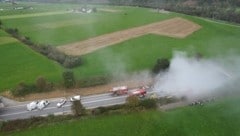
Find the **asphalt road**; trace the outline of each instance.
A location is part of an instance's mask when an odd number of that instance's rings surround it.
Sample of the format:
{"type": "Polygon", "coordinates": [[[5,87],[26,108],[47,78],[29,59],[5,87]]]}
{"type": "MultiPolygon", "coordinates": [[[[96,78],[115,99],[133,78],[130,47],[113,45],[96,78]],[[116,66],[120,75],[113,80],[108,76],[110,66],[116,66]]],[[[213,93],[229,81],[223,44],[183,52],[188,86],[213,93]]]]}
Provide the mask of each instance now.
{"type": "MultiPolygon", "coordinates": [[[[68,98],[67,101],[61,108],[57,108],[57,104],[60,100],[62,98],[58,98],[54,99],[48,99],[50,103],[48,106],[41,110],[36,109],[32,111],[27,111],[27,109],[26,105],[31,102],[23,102],[22,104],[14,106],[5,107],[0,109],[0,119],[3,120],[8,120],[23,119],[32,117],[36,116],[40,116],[57,115],[67,114],[71,113],[71,103],[68,98]]],[[[113,97],[110,93],[106,93],[106,94],[95,95],[87,96],[81,98],[81,101],[83,105],[86,109],[90,109],[102,106],[107,106],[119,104],[122,104],[126,102],[127,95],[113,97]]]]}

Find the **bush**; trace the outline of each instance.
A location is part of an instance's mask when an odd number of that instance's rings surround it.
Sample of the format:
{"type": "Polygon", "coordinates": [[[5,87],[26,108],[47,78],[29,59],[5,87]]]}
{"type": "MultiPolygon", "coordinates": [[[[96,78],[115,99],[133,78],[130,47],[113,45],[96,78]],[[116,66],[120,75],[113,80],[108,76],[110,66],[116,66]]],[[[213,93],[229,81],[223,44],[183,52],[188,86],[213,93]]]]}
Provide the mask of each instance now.
{"type": "Polygon", "coordinates": [[[157,101],[154,99],[145,99],[139,102],[141,103],[139,105],[147,109],[153,109],[157,108],[157,101]]]}
{"type": "Polygon", "coordinates": [[[18,38],[19,36],[18,29],[16,28],[9,28],[5,30],[7,31],[6,32],[12,35],[13,37],[18,38]]]}
{"type": "Polygon", "coordinates": [[[82,64],[82,61],[80,57],[68,56],[66,56],[64,61],[63,66],[67,68],[72,68],[81,64],[82,64]]]}
{"type": "Polygon", "coordinates": [[[170,63],[168,59],[164,58],[162,59],[158,59],[157,62],[154,67],[152,71],[153,71],[153,73],[157,74],[161,71],[163,71],[169,68],[170,63]]]}
{"type": "Polygon", "coordinates": [[[47,83],[46,79],[42,77],[38,77],[36,81],[36,86],[39,91],[42,91],[46,89],[47,87],[47,83]]]}
{"type": "Polygon", "coordinates": [[[127,97],[126,102],[127,100],[126,106],[127,104],[127,107],[131,109],[132,108],[138,107],[140,102],[139,98],[136,96],[135,95],[127,97]]]}
{"type": "Polygon", "coordinates": [[[66,88],[70,88],[75,86],[75,80],[74,75],[72,71],[65,71],[64,73],[63,71],[62,77],[63,75],[64,85],[66,88]]]}
{"type": "Polygon", "coordinates": [[[53,89],[53,84],[52,83],[48,83],[44,77],[38,77],[35,84],[38,92],[44,92],[49,91],[53,89]]]}
{"type": "Polygon", "coordinates": [[[95,6],[92,10],[94,13],[97,12],[97,8],[95,6]]]}
{"type": "Polygon", "coordinates": [[[14,96],[22,96],[33,92],[37,90],[35,85],[28,85],[23,82],[22,82],[18,84],[16,88],[12,89],[11,92],[14,96]]]}

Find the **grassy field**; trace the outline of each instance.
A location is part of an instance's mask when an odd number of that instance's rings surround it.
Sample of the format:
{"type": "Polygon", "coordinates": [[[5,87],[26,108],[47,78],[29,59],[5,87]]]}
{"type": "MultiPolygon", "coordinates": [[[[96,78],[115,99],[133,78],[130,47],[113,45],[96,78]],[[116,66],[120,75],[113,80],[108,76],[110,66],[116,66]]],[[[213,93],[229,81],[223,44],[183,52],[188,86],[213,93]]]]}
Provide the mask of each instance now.
{"type": "MultiPolygon", "coordinates": [[[[175,13],[165,14],[156,13],[149,9],[133,7],[98,6],[98,8],[113,9],[119,12],[107,12],[101,11],[91,14],[82,14],[66,13],[66,8],[81,7],[78,5],[46,4],[44,9],[42,4],[34,4],[30,3],[34,6],[39,7],[33,12],[27,11],[20,14],[15,14],[16,11],[0,11],[0,18],[5,17],[2,21],[7,26],[13,28],[18,28],[20,32],[29,37],[34,41],[42,43],[47,43],[55,45],[59,45],[85,39],[106,33],[142,25],[176,16],[180,16],[190,20],[202,26],[202,29],[183,39],[179,39],[156,35],[147,35],[126,41],[113,46],[108,47],[86,55],[82,56],[83,61],[83,65],[73,69],[77,79],[101,75],[113,75],[117,76],[122,73],[128,74],[139,71],[152,69],[157,59],[165,57],[170,59],[174,50],[187,51],[190,55],[199,52],[208,57],[217,56],[221,57],[230,52],[237,54],[240,52],[240,37],[240,27],[217,23],[198,18],[175,13]]],[[[0,47],[0,51],[7,55],[1,58],[5,61],[1,61],[7,66],[0,68],[0,73],[2,73],[1,80],[4,84],[0,89],[11,87],[22,80],[24,73],[19,71],[27,69],[28,73],[32,73],[31,78],[27,78],[27,82],[33,82],[37,76],[41,75],[45,75],[55,81],[59,81],[61,77],[60,71],[61,67],[38,54],[31,51],[28,47],[16,46],[20,43],[11,44],[14,39],[6,38],[6,34],[0,31],[1,36],[0,47]],[[14,63],[10,65],[16,67],[15,63],[20,64],[12,59],[12,55],[14,51],[11,46],[21,48],[21,53],[15,54],[15,57],[20,57],[22,62],[27,62],[27,64],[17,68],[16,73],[9,73],[14,71],[7,67],[8,63],[14,63]],[[27,57],[22,57],[22,54],[28,54],[31,52],[46,61],[31,60],[27,57]],[[38,74],[34,71],[43,71],[38,74]],[[33,69],[28,69],[30,65],[33,69]],[[7,80],[4,79],[8,76],[7,80]]]]}
{"type": "Polygon", "coordinates": [[[39,76],[43,76],[47,78],[48,80],[53,81],[59,81],[61,77],[61,73],[62,69],[59,65],[49,60],[45,57],[35,52],[29,48],[25,45],[24,45],[12,38],[2,31],[0,31],[0,41],[1,39],[0,46],[0,81],[1,85],[0,86],[0,90],[3,90],[7,88],[10,88],[22,81],[29,83],[31,83],[35,82],[36,78],[39,76]]]}
{"type": "Polygon", "coordinates": [[[235,97],[237,98],[219,101],[202,106],[188,107],[177,109],[170,111],[166,112],[152,111],[148,111],[140,113],[134,113],[127,115],[123,115],[101,116],[93,118],[87,119],[83,119],[72,121],[63,122],[54,124],[47,124],[43,126],[32,128],[28,130],[21,131],[7,134],[14,136],[41,136],[39,135],[50,136],[54,135],[63,136],[67,135],[70,136],[80,135],[89,136],[145,136],[211,136],[224,136],[228,135],[235,136],[240,135],[239,124],[240,126],[240,116],[239,118],[240,110],[239,106],[240,98],[235,97]]]}
{"type": "Polygon", "coordinates": [[[98,74],[99,75],[109,73],[107,74],[112,74],[122,72],[131,72],[144,70],[151,69],[154,65],[157,59],[162,57],[171,58],[174,50],[186,51],[190,54],[194,54],[197,52],[203,53],[202,54],[207,57],[223,56],[230,53],[230,52],[238,54],[240,53],[239,39],[240,31],[240,27],[231,26],[227,25],[204,21],[204,20],[192,17],[188,17],[183,15],[178,15],[193,21],[202,26],[202,29],[201,29],[192,35],[184,39],[180,39],[172,38],[156,35],[148,35],[126,41],[116,45],[99,50],[93,53],[88,54],[82,57],[85,63],[83,66],[74,69],[78,77],[85,77],[98,74]]]}
{"type": "MultiPolygon", "coordinates": [[[[104,34],[124,29],[130,28],[135,26],[139,26],[169,18],[173,16],[172,14],[161,14],[152,12],[150,9],[139,8],[127,7],[118,7],[100,6],[99,9],[114,9],[120,12],[108,12],[100,11],[96,13],[89,14],[71,13],[66,13],[69,8],[68,6],[54,10],[56,14],[48,14],[54,11],[35,13],[31,14],[13,15],[3,16],[2,19],[3,22],[6,27],[18,28],[23,35],[28,36],[34,41],[40,43],[56,45],[60,45],[64,44],[78,41],[104,34]]],[[[71,9],[75,8],[73,6],[71,9]]]]}

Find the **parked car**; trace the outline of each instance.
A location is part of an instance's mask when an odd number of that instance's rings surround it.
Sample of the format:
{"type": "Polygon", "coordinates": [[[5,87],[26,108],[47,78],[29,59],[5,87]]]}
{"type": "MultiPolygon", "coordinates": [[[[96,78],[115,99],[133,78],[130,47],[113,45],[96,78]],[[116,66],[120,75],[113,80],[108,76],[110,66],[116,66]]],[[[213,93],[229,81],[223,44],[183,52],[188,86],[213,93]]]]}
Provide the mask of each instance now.
{"type": "Polygon", "coordinates": [[[81,100],[81,96],[79,95],[77,95],[70,98],[71,103],[72,102],[77,100],[81,100]]]}
{"type": "Polygon", "coordinates": [[[41,110],[46,107],[46,106],[50,104],[48,100],[44,100],[40,101],[37,105],[37,107],[40,111],[41,110]]]}
{"type": "Polygon", "coordinates": [[[57,104],[58,109],[59,108],[63,106],[66,102],[66,99],[61,99],[57,104]]]}
{"type": "Polygon", "coordinates": [[[31,111],[37,108],[38,101],[34,101],[28,104],[27,105],[27,110],[30,111],[31,111]]]}

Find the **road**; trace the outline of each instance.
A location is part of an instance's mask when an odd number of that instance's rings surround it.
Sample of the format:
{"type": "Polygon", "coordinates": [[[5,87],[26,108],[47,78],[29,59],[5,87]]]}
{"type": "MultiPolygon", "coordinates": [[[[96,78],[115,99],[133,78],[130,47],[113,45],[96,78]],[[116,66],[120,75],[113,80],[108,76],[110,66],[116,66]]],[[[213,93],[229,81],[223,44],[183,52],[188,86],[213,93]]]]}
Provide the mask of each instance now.
{"type": "MultiPolygon", "coordinates": [[[[71,113],[71,103],[68,98],[67,102],[60,108],[57,108],[57,104],[60,100],[62,98],[57,98],[55,99],[48,99],[50,103],[47,107],[42,110],[34,109],[36,110],[31,111],[27,111],[26,105],[31,102],[23,102],[22,104],[14,106],[5,107],[0,109],[0,120],[9,120],[22,119],[39,116],[58,115],[67,114],[71,113]]],[[[113,97],[110,93],[105,93],[107,94],[103,94],[87,96],[81,98],[81,101],[83,105],[86,109],[90,109],[102,106],[107,106],[119,104],[122,104],[126,102],[127,95],[113,97]]]]}

